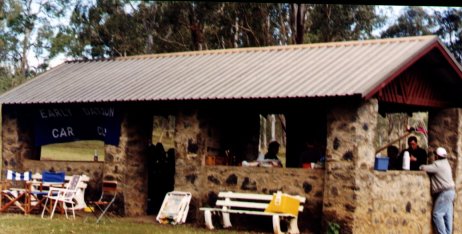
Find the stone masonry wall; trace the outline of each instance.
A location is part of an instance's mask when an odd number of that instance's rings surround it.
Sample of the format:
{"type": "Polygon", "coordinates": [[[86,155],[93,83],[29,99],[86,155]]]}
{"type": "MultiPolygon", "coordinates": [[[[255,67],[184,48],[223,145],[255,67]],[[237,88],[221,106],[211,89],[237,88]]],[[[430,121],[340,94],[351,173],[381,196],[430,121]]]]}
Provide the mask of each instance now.
{"type": "Polygon", "coordinates": [[[353,233],[358,226],[354,226],[358,223],[370,223],[370,210],[363,204],[372,204],[372,198],[370,197],[373,180],[371,174],[371,167],[373,163],[375,153],[373,148],[373,141],[376,128],[377,100],[373,100],[356,107],[352,105],[333,108],[328,115],[327,120],[328,130],[326,155],[327,155],[324,204],[323,211],[325,228],[331,223],[339,224],[343,233],[353,233]],[[356,221],[362,218],[361,222],[356,221]]]}
{"type": "Polygon", "coordinates": [[[456,108],[437,111],[429,112],[429,146],[434,150],[440,146],[445,147],[449,155],[448,159],[452,167],[452,171],[456,186],[456,196],[454,204],[454,214],[453,233],[462,233],[462,178],[462,156],[461,158],[462,152],[462,109],[456,108]]]}
{"type": "Polygon", "coordinates": [[[122,122],[120,140],[118,146],[107,145],[105,148],[106,153],[104,168],[104,178],[115,179],[119,182],[118,188],[119,192],[119,205],[123,207],[123,213],[128,216],[137,216],[146,214],[147,204],[147,181],[146,158],[148,143],[150,141],[152,126],[152,116],[137,113],[136,110],[129,110],[125,115],[122,122]]]}
{"type": "Polygon", "coordinates": [[[371,220],[365,223],[366,219],[359,219],[355,220],[356,226],[355,233],[414,233],[418,234],[423,233],[432,234],[431,216],[432,202],[429,190],[430,184],[428,177],[424,172],[416,171],[389,171],[385,172],[379,171],[375,171],[370,175],[373,182],[370,195],[372,204],[366,204],[362,201],[358,202],[368,209],[370,213],[366,217],[371,220]]]}
{"type": "Polygon", "coordinates": [[[3,112],[2,121],[2,170],[11,169],[21,171],[25,169],[23,163],[25,159],[30,158],[34,155],[38,153],[37,148],[33,146],[32,142],[32,138],[33,134],[31,132],[32,127],[28,126],[30,121],[25,120],[23,112],[13,109],[6,108],[1,112],[3,112]]]}
{"type": "Polygon", "coordinates": [[[373,170],[374,166],[375,152],[373,141],[376,133],[377,111],[377,100],[371,100],[364,103],[356,109],[352,107],[348,108],[339,107],[332,109],[328,117],[328,127],[326,175],[323,212],[325,229],[331,223],[339,224],[341,228],[341,233],[431,233],[431,200],[429,192],[429,180],[424,172],[409,172],[397,171],[379,172],[373,170]]]}

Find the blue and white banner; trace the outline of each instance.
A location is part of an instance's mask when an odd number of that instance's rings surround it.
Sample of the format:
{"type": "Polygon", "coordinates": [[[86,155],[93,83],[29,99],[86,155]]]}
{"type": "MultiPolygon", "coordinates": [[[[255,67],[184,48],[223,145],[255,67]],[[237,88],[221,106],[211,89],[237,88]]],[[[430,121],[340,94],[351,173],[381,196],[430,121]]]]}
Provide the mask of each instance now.
{"type": "Polygon", "coordinates": [[[120,116],[114,107],[100,106],[77,106],[67,107],[61,106],[57,107],[49,106],[38,109],[35,118],[35,145],[38,146],[55,143],[69,142],[81,140],[103,140],[105,144],[118,145],[120,133],[120,116]]]}

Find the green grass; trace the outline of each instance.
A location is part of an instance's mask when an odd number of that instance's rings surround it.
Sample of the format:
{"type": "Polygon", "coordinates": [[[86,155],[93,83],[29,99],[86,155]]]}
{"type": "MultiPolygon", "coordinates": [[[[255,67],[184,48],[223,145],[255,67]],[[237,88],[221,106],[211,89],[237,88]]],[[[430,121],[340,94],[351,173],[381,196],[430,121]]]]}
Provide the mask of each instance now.
{"type": "Polygon", "coordinates": [[[41,160],[49,160],[72,161],[93,161],[94,151],[97,150],[99,162],[104,160],[104,141],[89,140],[87,141],[81,141],[66,143],[62,143],[47,145],[42,147],[41,152],[41,160]]]}
{"type": "Polygon", "coordinates": [[[61,233],[80,233],[84,234],[97,233],[117,234],[128,233],[132,234],[145,233],[160,233],[165,234],[192,233],[209,233],[213,234],[228,233],[247,233],[230,230],[225,230],[221,229],[211,231],[203,227],[199,227],[192,224],[184,224],[174,225],[157,223],[154,216],[150,216],[137,218],[115,218],[111,222],[106,219],[96,225],[95,218],[90,214],[79,215],[75,220],[71,219],[67,220],[64,215],[56,215],[52,220],[48,219],[41,219],[39,215],[31,215],[25,216],[21,214],[11,214],[5,213],[0,215],[0,233],[32,233],[36,234],[61,233]]]}

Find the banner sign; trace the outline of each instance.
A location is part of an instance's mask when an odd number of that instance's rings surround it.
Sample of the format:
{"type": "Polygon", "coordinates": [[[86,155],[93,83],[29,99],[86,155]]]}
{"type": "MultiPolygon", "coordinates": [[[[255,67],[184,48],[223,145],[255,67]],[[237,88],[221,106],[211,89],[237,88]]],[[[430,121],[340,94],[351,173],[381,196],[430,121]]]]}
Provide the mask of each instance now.
{"type": "Polygon", "coordinates": [[[35,145],[38,146],[55,143],[69,142],[81,140],[103,140],[105,144],[118,145],[119,141],[121,123],[119,115],[114,107],[100,106],[85,106],[63,107],[46,107],[38,109],[35,118],[35,145]]]}

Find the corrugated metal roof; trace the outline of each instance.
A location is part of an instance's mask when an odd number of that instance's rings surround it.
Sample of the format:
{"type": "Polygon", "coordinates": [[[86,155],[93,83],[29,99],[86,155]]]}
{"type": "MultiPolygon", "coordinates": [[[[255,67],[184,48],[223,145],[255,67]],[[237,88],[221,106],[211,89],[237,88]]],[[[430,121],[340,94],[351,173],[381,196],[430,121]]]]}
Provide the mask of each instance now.
{"type": "Polygon", "coordinates": [[[240,99],[245,98],[290,98],[358,95],[365,96],[388,77],[431,45],[440,43],[436,36],[407,37],[406,38],[284,46],[191,52],[137,56],[107,60],[80,62],[67,62],[42,74],[26,83],[0,96],[0,102],[5,104],[99,102],[154,100],[240,99]]]}

